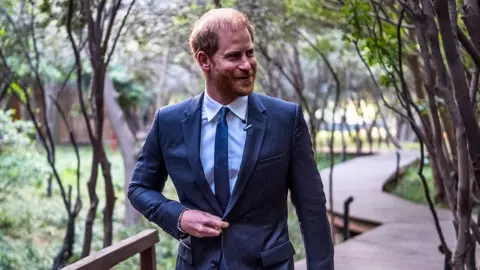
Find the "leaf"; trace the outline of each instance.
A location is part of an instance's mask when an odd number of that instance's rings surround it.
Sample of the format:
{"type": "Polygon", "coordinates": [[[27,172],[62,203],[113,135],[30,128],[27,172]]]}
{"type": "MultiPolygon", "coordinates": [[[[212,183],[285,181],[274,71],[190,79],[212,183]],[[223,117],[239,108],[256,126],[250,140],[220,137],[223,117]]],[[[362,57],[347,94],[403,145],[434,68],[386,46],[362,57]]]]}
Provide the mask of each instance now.
{"type": "Polygon", "coordinates": [[[20,86],[16,82],[12,82],[9,87],[8,91],[10,92],[8,93],[16,93],[19,97],[22,102],[22,103],[26,103],[26,97],[25,93],[20,86]]]}
{"type": "Polygon", "coordinates": [[[391,81],[389,76],[387,75],[381,75],[379,81],[380,85],[384,86],[388,86],[389,85],[391,81]]]}
{"type": "Polygon", "coordinates": [[[39,10],[43,13],[50,13],[51,11],[51,6],[49,0],[44,0],[39,7],[39,10]]]}

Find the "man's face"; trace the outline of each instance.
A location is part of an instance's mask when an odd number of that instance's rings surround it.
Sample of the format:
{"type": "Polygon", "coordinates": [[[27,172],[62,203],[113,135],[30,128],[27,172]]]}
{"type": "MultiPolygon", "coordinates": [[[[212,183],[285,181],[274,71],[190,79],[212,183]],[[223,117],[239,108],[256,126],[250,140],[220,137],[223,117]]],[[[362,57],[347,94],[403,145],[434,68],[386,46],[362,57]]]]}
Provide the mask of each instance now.
{"type": "Polygon", "coordinates": [[[236,30],[227,29],[222,29],[218,31],[219,40],[217,52],[213,56],[211,60],[212,64],[212,68],[210,73],[210,77],[219,92],[227,96],[236,97],[248,95],[253,91],[256,74],[256,59],[254,53],[254,45],[246,27],[236,30]]]}

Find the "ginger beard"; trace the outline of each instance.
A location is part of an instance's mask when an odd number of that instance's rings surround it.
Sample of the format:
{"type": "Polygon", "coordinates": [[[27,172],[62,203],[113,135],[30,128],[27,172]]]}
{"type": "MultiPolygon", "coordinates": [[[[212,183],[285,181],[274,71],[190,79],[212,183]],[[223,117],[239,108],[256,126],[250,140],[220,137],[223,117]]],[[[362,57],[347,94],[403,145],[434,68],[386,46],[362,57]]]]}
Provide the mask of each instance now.
{"type": "Polygon", "coordinates": [[[237,97],[249,95],[253,91],[256,74],[255,68],[253,66],[248,72],[246,71],[236,70],[233,75],[230,71],[222,71],[214,67],[211,72],[210,77],[216,88],[224,94],[233,97],[237,97]]]}

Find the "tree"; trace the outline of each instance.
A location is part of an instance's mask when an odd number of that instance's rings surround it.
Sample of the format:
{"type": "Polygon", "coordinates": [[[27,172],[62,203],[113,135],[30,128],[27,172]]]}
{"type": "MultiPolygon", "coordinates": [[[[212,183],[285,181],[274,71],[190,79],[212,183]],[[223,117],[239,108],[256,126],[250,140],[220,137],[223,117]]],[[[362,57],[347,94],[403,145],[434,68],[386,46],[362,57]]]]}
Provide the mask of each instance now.
{"type": "MultiPolygon", "coordinates": [[[[475,269],[474,237],[479,241],[478,226],[471,218],[471,204],[474,194],[469,187],[474,186],[478,189],[479,144],[474,139],[478,135],[478,123],[475,117],[473,94],[477,91],[478,77],[477,68],[480,63],[478,55],[479,46],[474,47],[480,33],[477,27],[468,27],[474,25],[472,19],[478,19],[478,2],[465,2],[464,26],[457,18],[456,5],[455,1],[435,1],[434,5],[429,1],[406,1],[379,3],[375,1],[349,1],[327,6],[329,10],[345,14],[347,25],[347,40],[353,42],[367,69],[379,64],[384,72],[379,79],[381,84],[394,88],[402,106],[401,111],[385,103],[408,121],[420,141],[422,157],[419,169],[419,175],[425,187],[425,191],[442,244],[442,250],[455,269],[475,269]],[[452,253],[446,245],[422,171],[423,167],[423,148],[424,144],[428,151],[434,173],[446,198],[453,217],[458,241],[452,253]],[[448,146],[443,139],[444,130],[448,137],[448,146]],[[406,61],[411,73],[403,70],[406,61]],[[413,76],[413,84],[408,82],[407,76],[413,76]],[[447,125],[447,119],[453,120],[453,126],[447,125]],[[465,28],[471,39],[465,33],[465,28]],[[416,93],[417,101],[413,98],[416,93]],[[465,75],[469,76],[470,82],[465,75]]],[[[372,79],[377,80],[372,72],[372,79]]]]}
{"type": "Polygon", "coordinates": [[[115,200],[112,178],[110,170],[110,165],[105,150],[103,142],[104,100],[105,78],[108,66],[126,19],[136,0],[130,2],[116,34],[111,38],[116,17],[122,5],[122,1],[120,0],[109,3],[105,0],[99,1],[98,5],[87,0],[76,2],[69,0],[67,21],[65,25],[72,47],[75,56],[77,71],[77,85],[79,92],[79,97],[82,113],[85,119],[90,140],[94,150],[93,154],[91,175],[88,183],[88,187],[90,199],[90,207],[86,222],[85,237],[82,253],[82,257],[89,255],[90,251],[92,236],[92,227],[95,217],[98,199],[95,193],[96,182],[98,177],[98,166],[100,165],[105,183],[106,193],[106,205],[103,212],[104,216],[104,247],[111,245],[113,236],[112,219],[115,200]],[[81,80],[82,76],[82,63],[80,59],[80,54],[78,46],[73,37],[72,24],[74,17],[74,13],[79,15],[78,20],[84,23],[87,29],[87,37],[88,51],[93,76],[90,85],[90,103],[91,115],[88,114],[85,104],[83,100],[81,80]],[[92,127],[89,116],[93,117],[94,129],[92,127]]]}
{"type": "Polygon", "coordinates": [[[106,204],[103,213],[104,235],[104,247],[111,245],[113,236],[112,219],[115,202],[115,197],[109,161],[105,151],[102,135],[103,131],[105,105],[104,98],[105,76],[114,51],[126,20],[136,0],[130,1],[127,5],[120,0],[111,2],[105,0],[94,3],[88,0],[82,1],[67,0],[63,1],[52,1],[44,0],[40,8],[49,22],[54,22],[65,30],[68,37],[68,42],[73,52],[75,67],[75,75],[77,82],[78,97],[82,114],[85,120],[89,138],[93,148],[92,169],[88,183],[88,191],[90,199],[90,205],[86,222],[84,243],[81,256],[84,257],[90,254],[92,235],[92,228],[98,204],[98,198],[95,191],[100,165],[105,183],[106,204]],[[89,87],[88,106],[84,100],[83,87],[84,62],[81,56],[83,52],[89,59],[88,65],[92,75],[89,87]],[[83,39],[86,44],[87,52],[82,50],[83,39]],[[58,12],[65,10],[68,12],[58,12]],[[121,17],[118,21],[117,16],[121,17]]]}
{"type": "Polygon", "coordinates": [[[82,206],[80,195],[80,159],[75,137],[63,111],[55,98],[51,95],[47,96],[41,76],[40,57],[37,45],[37,37],[34,26],[37,22],[38,10],[30,3],[9,2],[5,9],[0,8],[0,21],[4,22],[3,33],[0,37],[6,46],[0,48],[0,57],[1,69],[3,73],[2,77],[7,79],[2,87],[9,95],[13,95],[23,103],[25,107],[47,156],[47,160],[60,191],[67,214],[67,226],[63,244],[53,262],[53,270],[65,266],[72,255],[75,238],[75,223],[82,206]],[[45,108],[45,99],[50,98],[61,116],[70,134],[70,140],[77,156],[76,187],[76,198],[73,198],[71,184],[67,191],[55,165],[55,146],[45,110],[41,110],[41,114],[34,113],[36,109],[32,103],[33,97],[39,91],[41,109],[45,108]],[[18,15],[17,21],[13,17],[14,11],[19,5],[23,6],[18,15]]]}

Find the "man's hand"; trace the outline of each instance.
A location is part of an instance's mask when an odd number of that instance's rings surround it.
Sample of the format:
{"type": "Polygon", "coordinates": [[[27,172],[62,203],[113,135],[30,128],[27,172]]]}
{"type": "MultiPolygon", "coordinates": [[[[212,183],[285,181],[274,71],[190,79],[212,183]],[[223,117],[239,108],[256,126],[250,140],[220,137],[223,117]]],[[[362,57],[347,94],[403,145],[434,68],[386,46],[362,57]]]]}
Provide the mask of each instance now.
{"type": "Polygon", "coordinates": [[[183,214],[180,221],[180,226],[182,230],[191,235],[197,237],[213,237],[217,236],[221,233],[223,228],[226,228],[230,225],[226,222],[222,221],[220,217],[215,216],[208,213],[196,210],[186,210],[183,214]]]}

